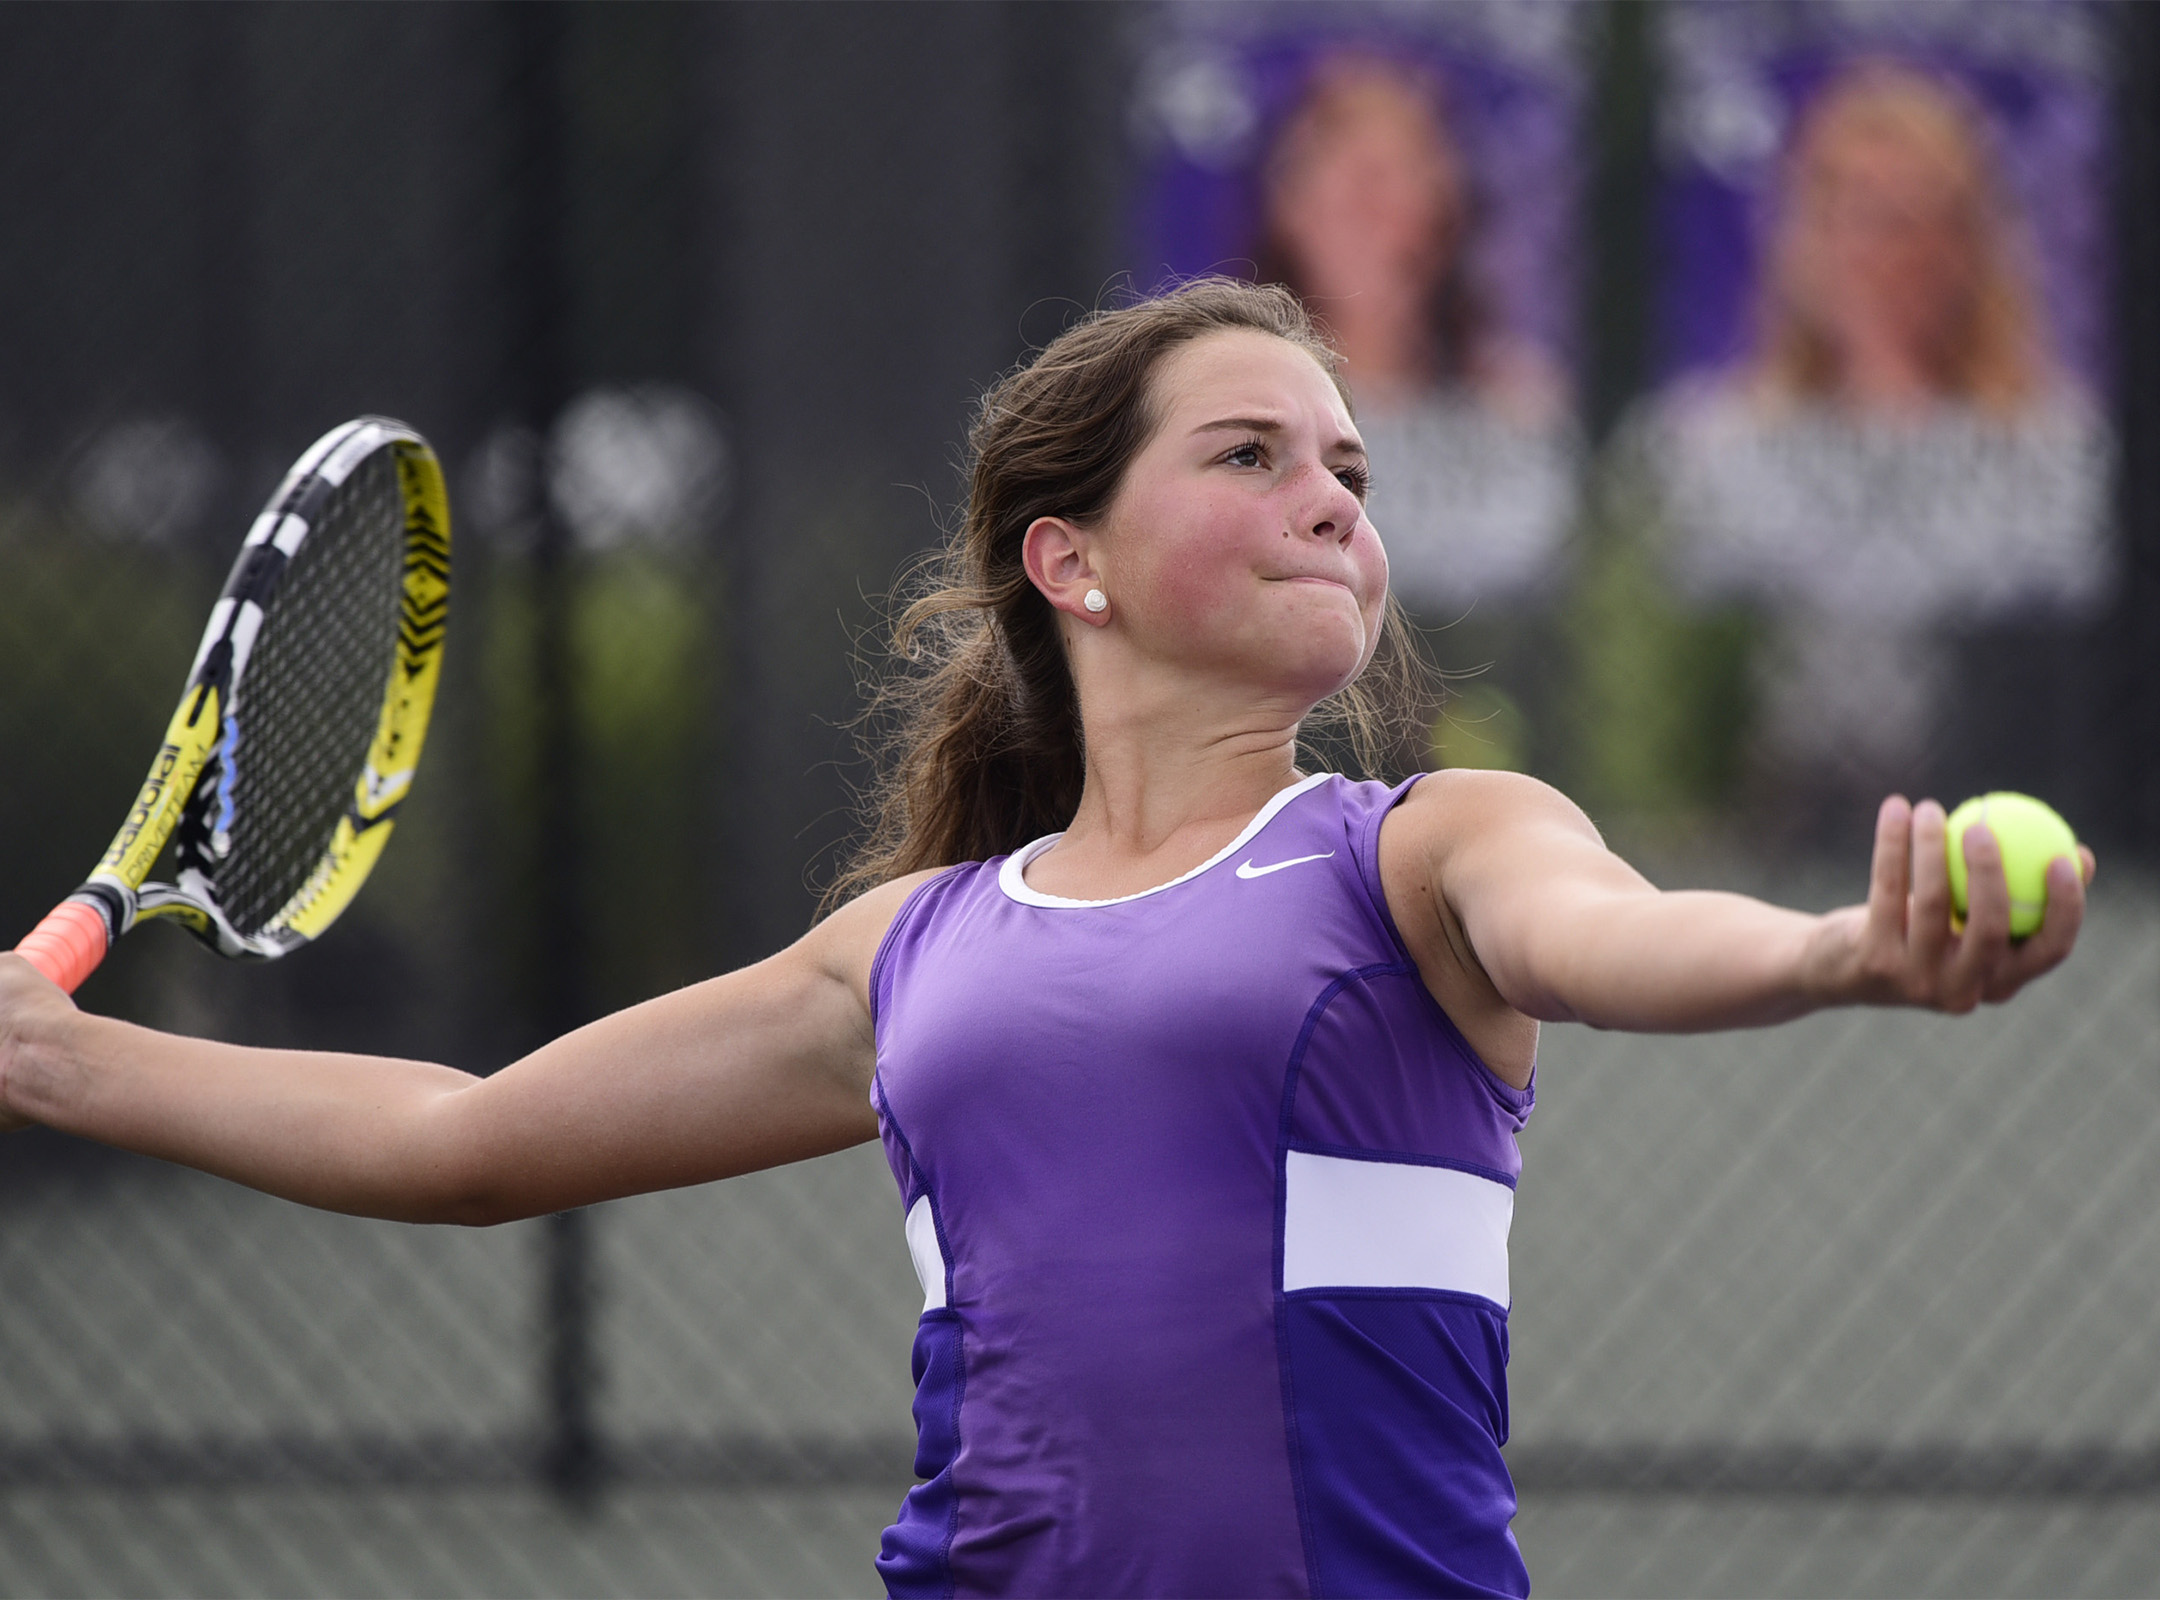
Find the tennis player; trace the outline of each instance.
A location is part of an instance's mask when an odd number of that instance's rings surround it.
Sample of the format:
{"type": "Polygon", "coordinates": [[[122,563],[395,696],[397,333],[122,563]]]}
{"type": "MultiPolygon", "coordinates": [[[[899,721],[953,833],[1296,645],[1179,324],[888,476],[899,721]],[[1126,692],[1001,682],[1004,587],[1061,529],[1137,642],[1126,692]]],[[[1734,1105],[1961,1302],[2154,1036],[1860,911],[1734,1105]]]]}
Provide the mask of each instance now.
{"type": "Polygon", "coordinates": [[[588,1025],[485,1080],[422,1062],[238,1048],[83,1014],[19,958],[0,958],[0,1114],[178,1161],[321,1208],[412,1221],[491,1223],[768,1167],[883,1137],[926,1299],[914,1352],[919,1474],[877,1561],[894,1594],[1525,1594],[1506,1467],[1507,1238],[1541,1021],[1660,1032],[1758,1027],[1838,1004],[1914,1005],[1958,1012],[2009,997],[2072,950],[2092,859],[2053,868],[2044,928],[2013,945],[1997,846],[1974,829],[1970,922],[1952,930],[1940,806],[1882,803],[1867,904],[1813,917],[1721,892],[1660,893],[1614,855],[1566,798],[1526,776],[1451,770],[1393,788],[1297,769],[1300,724],[1351,689],[1393,632],[1381,540],[1362,510],[1368,465],[1331,354],[1288,293],[1211,279],[1085,320],[991,390],[974,425],[971,500],[940,588],[914,610],[894,708],[904,740],[852,896],[779,955],[588,1025]]]}

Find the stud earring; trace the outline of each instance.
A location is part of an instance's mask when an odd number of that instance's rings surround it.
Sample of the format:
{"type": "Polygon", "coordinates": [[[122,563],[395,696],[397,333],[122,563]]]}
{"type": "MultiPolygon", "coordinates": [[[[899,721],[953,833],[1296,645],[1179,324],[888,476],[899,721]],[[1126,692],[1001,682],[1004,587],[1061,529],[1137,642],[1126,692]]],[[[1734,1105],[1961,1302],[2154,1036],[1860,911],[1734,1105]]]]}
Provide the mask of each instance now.
{"type": "Polygon", "coordinates": [[[1082,602],[1086,610],[1094,614],[1100,614],[1108,608],[1108,598],[1100,588],[1091,588],[1085,594],[1082,602]]]}

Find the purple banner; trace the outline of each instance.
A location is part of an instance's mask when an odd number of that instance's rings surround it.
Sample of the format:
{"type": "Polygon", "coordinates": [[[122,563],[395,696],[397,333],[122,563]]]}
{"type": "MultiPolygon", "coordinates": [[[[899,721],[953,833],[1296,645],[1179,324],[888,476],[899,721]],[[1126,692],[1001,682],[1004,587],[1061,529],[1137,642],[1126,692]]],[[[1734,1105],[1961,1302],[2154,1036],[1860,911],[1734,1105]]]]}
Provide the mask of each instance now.
{"type": "Polygon", "coordinates": [[[1732,366],[1760,348],[1782,247],[1798,249],[1801,171],[1839,131],[1823,127],[1826,115],[1842,115],[1849,127],[1873,115],[1878,126],[1901,115],[1950,182],[1968,165],[1984,192],[1981,248],[1993,255],[2010,291],[2026,302],[2041,357],[2093,390],[2107,387],[2107,102],[2101,17],[2089,4],[1951,0],[1866,6],[1731,5],[1715,0],[1677,0],[1664,15],[1664,173],[1659,200],[1662,251],[1658,319],[1665,376],[1732,366]],[[1906,91],[1904,107],[1856,107],[1855,81],[1868,73],[1906,91]]]}
{"type": "Polygon", "coordinates": [[[1467,177],[1471,270],[1500,324],[1565,369],[1574,350],[1578,118],[1582,95],[1577,15],[1568,7],[1519,0],[1513,7],[1190,5],[1167,8],[1143,62],[1133,120],[1146,171],[1135,219],[1132,273],[1142,288],[1164,277],[1218,270],[1250,275],[1266,249],[1265,176],[1286,132],[1329,68],[1366,62],[1389,64],[1430,92],[1436,131],[1461,159],[1467,177]]]}

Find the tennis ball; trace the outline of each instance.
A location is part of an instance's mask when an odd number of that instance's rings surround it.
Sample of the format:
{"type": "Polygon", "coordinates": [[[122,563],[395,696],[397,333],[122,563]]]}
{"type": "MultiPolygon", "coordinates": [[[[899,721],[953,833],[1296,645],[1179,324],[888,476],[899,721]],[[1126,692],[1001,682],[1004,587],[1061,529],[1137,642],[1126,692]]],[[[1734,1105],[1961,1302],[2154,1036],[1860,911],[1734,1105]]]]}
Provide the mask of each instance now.
{"type": "Polygon", "coordinates": [[[2010,932],[2013,939],[2022,939],[2040,928],[2045,914],[2047,865],[2059,855],[2077,861],[2077,839],[2066,821],[2046,803],[2024,794],[2002,791],[1968,799],[1949,814],[1946,832],[1947,865],[1955,918],[1961,926],[1968,909],[1967,867],[1963,847],[1964,832],[1974,823],[1983,821],[1994,833],[2000,849],[2010,900],[2010,932]]]}

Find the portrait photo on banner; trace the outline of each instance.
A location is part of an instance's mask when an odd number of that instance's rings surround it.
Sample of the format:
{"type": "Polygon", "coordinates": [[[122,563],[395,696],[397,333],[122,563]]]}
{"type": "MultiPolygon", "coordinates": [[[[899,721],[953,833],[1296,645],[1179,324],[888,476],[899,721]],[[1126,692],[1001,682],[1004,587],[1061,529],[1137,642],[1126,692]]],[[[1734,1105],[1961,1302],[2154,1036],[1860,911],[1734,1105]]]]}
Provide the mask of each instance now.
{"type": "Polygon", "coordinates": [[[1444,666],[1472,673],[1458,698],[1475,709],[1442,721],[1434,754],[1452,764],[1531,766],[1553,684],[1542,634],[1566,579],[1582,459],[1576,422],[1578,126],[1583,98],[1581,16],[1569,6],[1528,4],[1446,7],[1224,4],[1161,8],[1144,53],[1131,119],[1141,168],[1129,257],[1135,282],[1216,271],[1288,285],[1321,320],[1339,350],[1373,471],[1369,513],[1388,550],[1391,588],[1433,637],[1444,666]]]}
{"type": "Polygon", "coordinates": [[[2077,774],[2050,771],[2047,738],[1993,750],[2026,770],[1991,770],[1976,701],[1994,725],[2065,726],[2058,701],[2080,699],[2078,642],[2107,603],[2115,564],[2108,409],[2108,119],[2102,18],[2093,6],[1958,0],[1834,7],[1677,0],[1661,12],[1661,181],[1656,224],[1658,388],[1628,429],[1656,509],[1644,536],[1684,606],[1738,610],[1753,618],[1746,761],[1757,790],[1804,814],[1962,781],[2074,792],[2077,774]],[[2020,670],[1992,691],[1988,671],[2014,656],[2020,670]]]}

